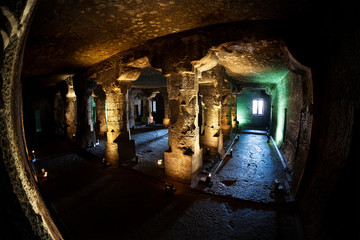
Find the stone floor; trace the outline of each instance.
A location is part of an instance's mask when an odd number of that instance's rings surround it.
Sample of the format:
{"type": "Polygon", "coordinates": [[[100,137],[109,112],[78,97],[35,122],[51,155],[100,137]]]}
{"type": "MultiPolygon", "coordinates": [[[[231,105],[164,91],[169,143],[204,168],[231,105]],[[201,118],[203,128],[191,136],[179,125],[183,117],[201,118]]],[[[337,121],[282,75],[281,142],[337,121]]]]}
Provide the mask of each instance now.
{"type": "MultiPolygon", "coordinates": [[[[164,191],[164,182],[128,168],[102,168],[100,161],[87,160],[86,157],[69,155],[54,160],[74,163],[73,167],[61,170],[61,174],[56,174],[55,168],[51,168],[50,173],[51,178],[41,189],[44,197],[57,217],[60,228],[66,239],[301,239],[301,233],[294,205],[268,205],[251,203],[233,199],[222,198],[203,194],[192,190],[180,184],[176,184],[177,191],[171,196],[165,196],[164,191]]],[[[58,162],[57,166],[62,166],[58,162]]]]}
{"type": "MultiPolygon", "coordinates": [[[[66,239],[246,239],[303,239],[300,221],[298,217],[295,203],[267,204],[261,201],[243,201],[241,197],[228,198],[223,194],[216,193],[212,194],[196,191],[179,183],[175,184],[176,192],[170,196],[166,195],[164,189],[164,179],[161,174],[162,170],[157,165],[157,160],[161,157],[161,153],[157,152],[167,147],[167,129],[158,129],[152,132],[139,132],[132,135],[137,143],[137,152],[139,159],[139,164],[126,167],[114,168],[103,168],[101,161],[103,149],[103,142],[94,148],[87,151],[63,154],[59,154],[55,157],[40,159],[37,163],[41,167],[45,167],[49,173],[49,180],[41,187],[41,191],[59,226],[66,239]]],[[[267,150],[261,149],[256,153],[248,149],[246,161],[241,163],[232,163],[231,158],[223,166],[214,180],[213,191],[220,189],[217,184],[224,184],[223,190],[228,191],[227,187],[237,190],[243,174],[258,180],[272,181],[276,165],[269,160],[263,161],[262,154],[271,154],[267,150]],[[273,167],[269,170],[261,169],[261,165],[273,167]],[[235,181],[232,185],[227,181],[235,181]]],[[[241,137],[239,142],[233,146],[233,160],[242,154],[237,148],[245,138],[241,137]]],[[[249,140],[261,147],[263,138],[258,139],[249,134],[249,140]]],[[[267,190],[261,192],[268,194],[267,190]]]]}
{"type": "Polygon", "coordinates": [[[157,162],[161,159],[164,160],[164,153],[168,148],[168,129],[155,129],[154,131],[150,131],[146,132],[142,131],[133,132],[131,136],[135,141],[136,147],[136,154],[138,158],[138,164],[132,166],[132,168],[145,174],[157,177],[162,177],[164,174],[164,169],[159,166],[157,162]]]}
{"type": "Polygon", "coordinates": [[[275,179],[279,179],[281,187],[287,187],[287,182],[286,174],[279,158],[272,140],[268,144],[266,135],[256,134],[239,134],[239,140],[234,142],[232,149],[232,156],[227,156],[223,161],[219,168],[212,178],[213,186],[203,188],[203,191],[207,193],[236,198],[249,201],[266,203],[280,201],[293,201],[291,195],[285,194],[271,194],[274,184],[275,179]]]}

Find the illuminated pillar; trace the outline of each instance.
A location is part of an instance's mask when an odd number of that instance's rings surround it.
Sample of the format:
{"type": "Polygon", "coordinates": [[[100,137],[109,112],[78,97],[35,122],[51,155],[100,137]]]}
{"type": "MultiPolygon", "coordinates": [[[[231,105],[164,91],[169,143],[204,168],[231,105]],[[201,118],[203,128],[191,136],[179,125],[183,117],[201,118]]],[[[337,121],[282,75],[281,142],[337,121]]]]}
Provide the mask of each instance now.
{"type": "Polygon", "coordinates": [[[219,153],[220,155],[224,154],[223,145],[223,135],[221,126],[222,96],[222,87],[224,83],[225,71],[223,67],[218,65],[211,69],[203,72],[201,74],[199,89],[199,93],[202,105],[201,112],[202,119],[200,143],[203,148],[209,148],[211,155],[215,155],[219,153]]]}
{"type": "Polygon", "coordinates": [[[202,165],[202,152],[200,148],[199,141],[198,114],[199,110],[198,101],[198,91],[199,87],[198,80],[193,73],[185,72],[181,73],[173,73],[169,75],[167,88],[169,99],[170,120],[169,133],[169,150],[164,153],[165,161],[165,172],[168,177],[186,182],[190,182],[201,167],[202,165]]]}
{"type": "Polygon", "coordinates": [[[141,91],[143,92],[138,95],[141,97],[143,104],[143,113],[141,119],[142,123],[147,124],[152,124],[153,122],[152,110],[151,105],[151,99],[155,97],[156,93],[152,91],[144,90],[141,91]]]}
{"type": "Polygon", "coordinates": [[[96,139],[94,128],[91,117],[91,99],[90,97],[94,88],[96,87],[96,79],[93,78],[89,79],[83,79],[77,78],[79,79],[74,79],[74,89],[76,94],[77,100],[77,120],[76,139],[77,143],[81,148],[92,147],[95,145],[96,139]]]}
{"type": "Polygon", "coordinates": [[[209,148],[212,155],[216,155],[217,153],[221,153],[223,149],[223,136],[221,126],[221,89],[219,89],[218,84],[201,84],[199,88],[203,106],[203,125],[202,134],[200,138],[200,143],[203,148],[209,148]]]}
{"type": "Polygon", "coordinates": [[[233,91],[232,87],[230,86],[231,87],[226,87],[222,89],[223,94],[222,95],[222,100],[221,121],[221,127],[223,132],[224,138],[225,139],[229,139],[233,137],[235,133],[237,128],[236,123],[236,91],[233,91]]]}
{"type": "Polygon", "coordinates": [[[129,118],[129,128],[133,128],[135,125],[135,118],[138,114],[135,110],[135,104],[137,97],[137,96],[140,91],[139,89],[130,89],[129,93],[128,94],[128,100],[129,118]]]}
{"type": "Polygon", "coordinates": [[[105,103],[106,97],[105,93],[102,88],[102,85],[97,85],[97,86],[94,90],[94,99],[96,106],[96,117],[95,130],[97,138],[102,138],[105,136],[107,129],[106,117],[105,108],[105,103]]]}
{"type": "Polygon", "coordinates": [[[169,112],[169,101],[168,94],[166,89],[160,89],[160,95],[163,97],[164,101],[164,114],[163,125],[166,127],[168,127],[170,123],[169,112]]]}
{"type": "Polygon", "coordinates": [[[105,143],[105,156],[107,161],[115,167],[119,166],[120,162],[124,162],[130,160],[135,157],[135,141],[130,139],[130,136],[128,120],[128,91],[131,86],[131,81],[121,81],[117,82],[116,86],[112,85],[112,87],[105,88],[106,98],[107,129],[107,139],[105,143]]]}
{"type": "Polygon", "coordinates": [[[76,130],[76,97],[73,84],[73,80],[71,76],[65,80],[67,84],[68,87],[68,91],[66,95],[65,113],[66,123],[66,134],[68,139],[71,140],[75,140],[76,130]]]}

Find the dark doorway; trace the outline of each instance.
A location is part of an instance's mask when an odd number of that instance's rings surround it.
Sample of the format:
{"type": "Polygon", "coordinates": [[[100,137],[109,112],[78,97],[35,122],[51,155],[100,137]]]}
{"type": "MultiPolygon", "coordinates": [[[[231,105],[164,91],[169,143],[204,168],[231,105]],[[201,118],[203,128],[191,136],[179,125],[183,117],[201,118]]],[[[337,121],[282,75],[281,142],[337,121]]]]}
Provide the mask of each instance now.
{"type": "Polygon", "coordinates": [[[154,123],[158,124],[162,124],[163,123],[164,115],[164,100],[162,96],[158,93],[152,100],[151,98],[151,104],[152,114],[154,121],[154,123]]]}

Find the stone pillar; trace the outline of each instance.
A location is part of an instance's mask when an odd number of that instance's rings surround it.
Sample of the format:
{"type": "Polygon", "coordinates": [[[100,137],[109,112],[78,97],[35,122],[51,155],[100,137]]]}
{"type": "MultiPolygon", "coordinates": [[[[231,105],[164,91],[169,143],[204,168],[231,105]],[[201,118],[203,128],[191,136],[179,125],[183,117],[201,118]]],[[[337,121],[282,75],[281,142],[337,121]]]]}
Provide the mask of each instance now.
{"type": "Polygon", "coordinates": [[[201,98],[202,114],[202,127],[201,132],[200,143],[203,148],[210,148],[210,155],[215,155],[219,153],[220,155],[224,154],[223,145],[223,135],[221,126],[222,96],[222,88],[224,79],[225,71],[223,67],[217,66],[216,67],[201,74],[203,76],[198,80],[202,83],[199,86],[199,94],[201,98]]]}
{"type": "Polygon", "coordinates": [[[90,97],[94,88],[96,87],[96,79],[92,78],[86,80],[78,78],[79,79],[74,79],[74,89],[76,94],[77,100],[77,119],[76,140],[78,145],[82,148],[93,147],[96,141],[95,133],[91,118],[91,101],[90,97]]]}
{"type": "Polygon", "coordinates": [[[186,72],[184,73],[171,73],[168,78],[168,83],[167,87],[169,99],[170,118],[169,135],[169,150],[164,153],[165,163],[165,172],[168,177],[178,180],[190,183],[195,175],[202,166],[202,152],[200,148],[199,141],[198,114],[199,110],[198,101],[198,81],[193,73],[186,72]]]}
{"type": "Polygon", "coordinates": [[[168,95],[167,90],[165,87],[164,89],[160,89],[160,95],[163,97],[164,101],[164,114],[163,125],[166,127],[168,127],[170,123],[169,112],[169,99],[168,95]]]}
{"type": "Polygon", "coordinates": [[[66,96],[65,112],[66,124],[66,134],[68,139],[73,141],[75,140],[76,132],[76,122],[77,116],[76,112],[77,105],[76,101],[76,97],[73,84],[73,80],[71,76],[65,80],[67,84],[68,88],[68,90],[66,96]]]}
{"type": "Polygon", "coordinates": [[[97,85],[97,86],[94,90],[94,99],[96,106],[96,120],[95,127],[96,137],[100,139],[105,137],[107,130],[106,116],[105,109],[106,96],[105,93],[102,88],[102,85],[97,85]]]}
{"type": "Polygon", "coordinates": [[[117,81],[109,87],[105,87],[106,98],[107,128],[107,140],[105,143],[105,156],[107,161],[113,165],[111,166],[117,167],[122,162],[128,161],[135,157],[135,141],[130,139],[130,136],[128,120],[128,91],[131,86],[131,81],[117,81]]]}
{"type": "Polygon", "coordinates": [[[55,135],[60,136],[64,136],[65,134],[64,130],[65,130],[65,106],[63,99],[59,90],[58,92],[56,92],[54,99],[54,119],[55,131],[55,135]]]}
{"type": "Polygon", "coordinates": [[[142,93],[139,94],[140,98],[141,97],[143,104],[143,113],[141,119],[142,123],[147,124],[152,124],[153,122],[152,109],[151,102],[150,100],[155,97],[155,95],[157,94],[150,90],[142,90],[142,93]]]}
{"type": "Polygon", "coordinates": [[[225,139],[229,139],[233,137],[235,133],[237,128],[236,123],[236,91],[233,91],[232,86],[228,86],[232,83],[228,83],[228,85],[222,88],[222,101],[221,122],[221,127],[223,132],[224,138],[225,139]]]}
{"type": "Polygon", "coordinates": [[[221,89],[219,89],[218,84],[209,85],[207,84],[200,84],[200,93],[202,101],[203,107],[203,128],[202,134],[200,138],[200,143],[203,148],[209,148],[211,155],[221,154],[223,150],[223,135],[221,127],[221,89]]]}
{"type": "Polygon", "coordinates": [[[128,99],[129,117],[129,128],[133,128],[135,125],[135,116],[139,115],[138,114],[137,112],[135,115],[135,105],[134,107],[137,97],[137,96],[140,91],[139,89],[131,89],[128,94],[128,99]]]}

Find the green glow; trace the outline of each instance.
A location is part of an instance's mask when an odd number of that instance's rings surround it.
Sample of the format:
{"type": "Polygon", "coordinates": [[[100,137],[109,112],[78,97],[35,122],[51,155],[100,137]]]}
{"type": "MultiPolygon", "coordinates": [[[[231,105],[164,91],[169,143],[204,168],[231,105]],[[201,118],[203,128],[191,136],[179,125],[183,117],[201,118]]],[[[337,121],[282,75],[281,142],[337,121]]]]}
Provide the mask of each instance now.
{"type": "Polygon", "coordinates": [[[289,90],[288,81],[287,77],[285,77],[278,83],[273,95],[273,107],[274,105],[273,114],[273,118],[275,125],[275,129],[274,135],[277,146],[281,145],[284,139],[285,123],[285,109],[288,108],[288,102],[289,90]]]}
{"type": "Polygon", "coordinates": [[[284,104],[285,99],[284,101],[282,98],[279,102],[279,110],[281,110],[277,112],[277,121],[275,137],[275,141],[278,147],[279,146],[280,146],[283,141],[284,136],[284,132],[285,120],[284,111],[280,111],[284,109],[285,102],[284,104]]]}
{"type": "Polygon", "coordinates": [[[288,74],[288,70],[286,68],[277,71],[273,71],[266,73],[258,74],[255,76],[254,77],[254,81],[262,83],[269,83],[276,84],[278,83],[288,74]]]}
{"type": "Polygon", "coordinates": [[[242,127],[251,122],[251,120],[250,116],[251,112],[248,107],[251,97],[246,90],[243,93],[237,96],[237,120],[239,123],[239,127],[242,127]]]}
{"type": "Polygon", "coordinates": [[[93,126],[95,126],[96,120],[96,105],[94,100],[92,96],[90,96],[91,100],[91,118],[93,126]]]}

